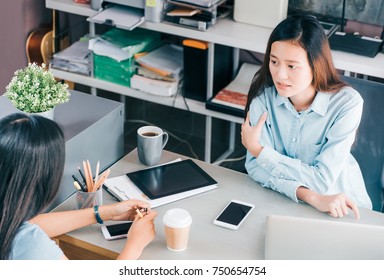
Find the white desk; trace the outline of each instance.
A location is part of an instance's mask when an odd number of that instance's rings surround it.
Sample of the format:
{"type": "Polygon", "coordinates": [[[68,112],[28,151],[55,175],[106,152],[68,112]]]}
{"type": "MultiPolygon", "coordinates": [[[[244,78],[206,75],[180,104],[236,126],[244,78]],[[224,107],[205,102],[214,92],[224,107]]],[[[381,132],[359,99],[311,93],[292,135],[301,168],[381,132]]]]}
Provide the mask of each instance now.
{"type": "MultiPolygon", "coordinates": [[[[265,189],[245,174],[199,161],[194,161],[218,182],[218,188],[212,191],[156,208],[158,216],[155,222],[156,230],[156,239],[144,249],[141,259],[206,259],[264,259],[264,238],[266,215],[271,214],[286,215],[331,220],[336,220],[327,214],[319,212],[306,204],[297,204],[286,197],[271,190],[265,189]],[[191,213],[193,220],[190,236],[189,245],[186,251],[177,253],[170,251],[166,248],[162,221],[162,217],[169,208],[180,207],[186,209],[191,213]],[[230,199],[237,199],[254,203],[257,206],[237,231],[233,231],[213,225],[212,221],[230,199]]],[[[71,232],[62,238],[75,246],[91,248],[90,250],[101,252],[113,258],[121,251],[125,240],[108,241],[104,240],[98,224],[71,232]]],[[[136,149],[112,166],[110,177],[123,175],[128,172],[138,170],[145,167],[138,161],[136,149]]],[[[381,225],[384,226],[384,214],[360,208],[361,214],[361,220],[356,220],[352,214],[336,221],[343,222],[381,225]]],[[[75,201],[73,196],[57,207],[54,211],[75,209],[75,201]]],[[[163,163],[183,156],[165,151],[162,158],[163,163]]],[[[104,204],[113,201],[107,192],[103,192],[104,204]]]]}

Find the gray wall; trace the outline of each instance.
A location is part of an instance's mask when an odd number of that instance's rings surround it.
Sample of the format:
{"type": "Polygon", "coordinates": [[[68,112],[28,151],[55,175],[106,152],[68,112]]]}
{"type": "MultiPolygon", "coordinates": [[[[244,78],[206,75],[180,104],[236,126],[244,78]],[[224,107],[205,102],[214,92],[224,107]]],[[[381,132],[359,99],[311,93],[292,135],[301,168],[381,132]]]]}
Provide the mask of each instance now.
{"type": "Polygon", "coordinates": [[[51,11],[45,8],[45,0],[2,0],[1,2],[2,6],[0,10],[0,30],[1,46],[0,59],[1,63],[0,72],[0,96],[5,92],[5,88],[12,77],[15,70],[25,67],[27,65],[26,44],[28,36],[32,30],[44,23],[49,23],[51,20],[51,11]]]}

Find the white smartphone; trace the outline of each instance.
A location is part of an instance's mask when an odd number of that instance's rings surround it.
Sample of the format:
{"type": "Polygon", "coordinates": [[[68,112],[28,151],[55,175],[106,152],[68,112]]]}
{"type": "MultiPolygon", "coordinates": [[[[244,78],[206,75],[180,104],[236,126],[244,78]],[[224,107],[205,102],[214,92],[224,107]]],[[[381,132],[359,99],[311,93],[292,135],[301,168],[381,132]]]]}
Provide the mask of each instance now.
{"type": "Polygon", "coordinates": [[[231,200],[224,208],[214,220],[213,224],[234,230],[237,230],[246,218],[254,208],[254,204],[241,201],[237,200],[231,200]]]}
{"type": "Polygon", "coordinates": [[[132,222],[128,222],[124,223],[116,224],[106,226],[102,226],[101,229],[105,239],[108,240],[112,240],[126,238],[127,236],[128,231],[130,228],[132,224],[132,222]]]}

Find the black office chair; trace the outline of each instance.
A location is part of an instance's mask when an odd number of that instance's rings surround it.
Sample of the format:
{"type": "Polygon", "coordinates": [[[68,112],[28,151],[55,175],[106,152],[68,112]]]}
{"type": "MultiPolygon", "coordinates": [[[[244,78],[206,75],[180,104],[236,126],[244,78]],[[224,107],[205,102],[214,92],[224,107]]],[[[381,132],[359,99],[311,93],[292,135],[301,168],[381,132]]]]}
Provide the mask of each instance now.
{"type": "Polygon", "coordinates": [[[384,112],[384,84],[362,79],[342,76],[345,81],[360,93],[364,101],[363,113],[361,122],[357,134],[355,142],[352,148],[352,153],[360,165],[368,193],[373,203],[373,210],[384,212],[383,204],[384,200],[384,112]]]}

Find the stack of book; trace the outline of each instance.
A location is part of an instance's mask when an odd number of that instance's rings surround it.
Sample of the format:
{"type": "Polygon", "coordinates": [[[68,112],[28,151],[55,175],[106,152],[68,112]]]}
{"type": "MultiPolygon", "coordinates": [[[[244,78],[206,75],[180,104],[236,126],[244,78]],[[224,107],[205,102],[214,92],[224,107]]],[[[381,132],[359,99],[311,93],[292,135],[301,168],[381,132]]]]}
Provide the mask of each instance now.
{"type": "Polygon", "coordinates": [[[244,112],[247,101],[248,96],[248,92],[253,78],[255,74],[261,67],[258,65],[247,63],[243,63],[235,79],[228,85],[224,89],[220,90],[217,94],[206,102],[206,108],[209,109],[229,114],[241,117],[244,117],[244,112]]]}
{"type": "Polygon", "coordinates": [[[70,46],[63,50],[59,52],[54,54],[50,62],[50,67],[61,70],[84,75],[90,76],[92,68],[91,57],[90,55],[91,53],[88,48],[88,41],[77,41],[70,46]]]}
{"type": "Polygon", "coordinates": [[[133,75],[131,79],[131,87],[152,94],[163,96],[171,96],[177,93],[183,76],[183,49],[179,46],[171,44],[164,44],[164,45],[148,53],[144,53],[135,55],[136,69],[136,74],[133,75]]]}
{"type": "Polygon", "coordinates": [[[130,79],[135,72],[133,56],[138,53],[152,50],[161,44],[161,38],[158,32],[147,30],[135,29],[131,31],[114,28],[100,36],[92,39],[89,42],[89,49],[93,51],[94,65],[94,77],[123,85],[130,86],[130,79]]]}

